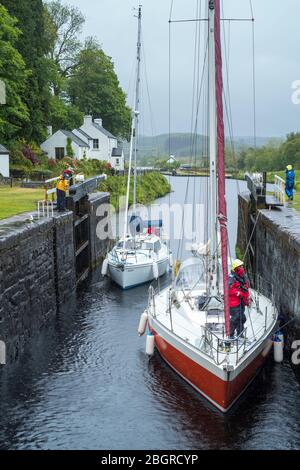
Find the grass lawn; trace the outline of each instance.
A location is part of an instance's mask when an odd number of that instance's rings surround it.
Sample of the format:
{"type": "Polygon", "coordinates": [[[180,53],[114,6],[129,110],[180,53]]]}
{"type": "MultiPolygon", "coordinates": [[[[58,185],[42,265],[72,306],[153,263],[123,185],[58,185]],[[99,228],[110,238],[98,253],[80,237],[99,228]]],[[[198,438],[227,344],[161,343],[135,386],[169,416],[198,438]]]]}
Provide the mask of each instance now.
{"type": "Polygon", "coordinates": [[[0,219],[2,219],[25,212],[32,211],[36,209],[36,201],[44,199],[44,189],[32,189],[13,187],[15,188],[4,187],[0,187],[0,219]]]}

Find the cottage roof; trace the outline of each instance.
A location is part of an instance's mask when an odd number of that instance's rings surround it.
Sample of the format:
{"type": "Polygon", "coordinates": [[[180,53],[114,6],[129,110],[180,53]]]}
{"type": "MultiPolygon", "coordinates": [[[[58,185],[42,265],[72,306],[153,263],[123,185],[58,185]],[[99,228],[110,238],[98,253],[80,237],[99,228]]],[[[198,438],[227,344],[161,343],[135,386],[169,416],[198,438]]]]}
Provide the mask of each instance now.
{"type": "Polygon", "coordinates": [[[93,140],[93,137],[92,137],[85,132],[81,129],[80,128],[75,130],[80,133],[86,138],[89,140],[93,140]]]}
{"type": "Polygon", "coordinates": [[[108,137],[113,139],[117,139],[117,138],[104,128],[98,124],[94,122],[93,121],[93,126],[97,129],[101,131],[102,133],[108,137]]]}
{"type": "Polygon", "coordinates": [[[0,144],[0,154],[8,154],[10,153],[4,146],[0,144]]]}
{"type": "Polygon", "coordinates": [[[71,138],[73,142],[77,144],[78,146],[83,147],[88,147],[88,144],[82,140],[72,132],[71,131],[61,130],[63,129],[59,130],[65,135],[70,138],[71,138]]]}

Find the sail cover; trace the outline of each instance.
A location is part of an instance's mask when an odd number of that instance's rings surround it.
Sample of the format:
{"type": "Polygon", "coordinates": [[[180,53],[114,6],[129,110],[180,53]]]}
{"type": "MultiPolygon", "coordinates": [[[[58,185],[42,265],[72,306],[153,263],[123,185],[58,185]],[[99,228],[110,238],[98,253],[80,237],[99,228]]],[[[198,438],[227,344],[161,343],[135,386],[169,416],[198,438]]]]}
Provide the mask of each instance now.
{"type": "Polygon", "coordinates": [[[218,218],[220,226],[221,238],[222,268],[223,272],[224,294],[224,308],[226,333],[228,337],[230,333],[230,318],[229,303],[228,280],[228,242],[227,219],[227,208],[225,190],[225,159],[224,150],[225,144],[223,112],[223,99],[222,56],[221,39],[220,16],[220,0],[215,0],[215,50],[216,72],[216,95],[217,117],[217,139],[218,173],[218,218]]]}

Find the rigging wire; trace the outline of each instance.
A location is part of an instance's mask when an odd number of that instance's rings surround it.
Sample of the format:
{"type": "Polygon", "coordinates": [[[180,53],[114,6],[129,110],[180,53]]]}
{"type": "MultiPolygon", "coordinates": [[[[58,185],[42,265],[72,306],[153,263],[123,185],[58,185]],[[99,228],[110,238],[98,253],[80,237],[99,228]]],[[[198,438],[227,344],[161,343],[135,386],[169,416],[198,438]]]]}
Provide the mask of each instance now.
{"type": "MultiPolygon", "coordinates": [[[[171,31],[172,16],[173,12],[174,0],[171,0],[169,16],[168,42],[168,101],[168,132],[169,136],[168,137],[168,153],[170,159],[171,153],[171,125],[172,127],[171,118],[171,97],[172,99],[171,86],[172,83],[171,76],[172,65],[171,60],[171,51],[172,53],[171,42],[172,38],[171,31]]],[[[168,199],[169,215],[171,211],[171,190],[168,195],[168,199]]],[[[171,237],[171,232],[168,235],[168,247],[170,253],[170,249],[171,237]]],[[[171,189],[171,176],[169,171],[168,182],[171,189]]],[[[171,228],[171,220],[169,220],[169,232],[171,228]]]]}
{"type": "MultiPolygon", "coordinates": [[[[200,56],[199,59],[199,66],[193,69],[197,76],[197,91],[198,95],[196,96],[197,100],[196,104],[197,103],[195,115],[195,120],[193,134],[193,148],[192,155],[193,153],[192,161],[196,156],[197,134],[199,114],[201,103],[205,73],[205,68],[207,63],[208,51],[208,37],[206,41],[206,46],[201,77],[201,82],[200,79],[200,56]]],[[[183,210],[183,214],[181,228],[181,234],[177,252],[177,257],[181,257],[183,250],[183,240],[185,220],[185,213],[183,210]]],[[[186,205],[188,201],[190,182],[191,176],[188,176],[186,186],[184,205],[186,205]]],[[[199,47],[200,52],[200,40],[201,36],[199,31],[195,38],[195,42],[197,42],[196,47],[199,47]]],[[[193,180],[194,184],[193,203],[193,212],[194,210],[195,202],[196,186],[195,188],[196,180],[194,176],[193,180]]],[[[196,82],[196,76],[195,78],[195,84],[196,82]]],[[[194,219],[194,212],[193,217],[194,219]]]]}
{"type": "MultiPolygon", "coordinates": [[[[192,163],[192,167],[196,167],[197,145],[197,127],[193,134],[194,125],[193,121],[194,121],[195,93],[198,100],[199,92],[199,86],[200,64],[200,30],[199,23],[196,23],[195,33],[194,56],[193,86],[192,91],[192,104],[191,127],[191,144],[190,152],[192,163]],[[195,152],[193,147],[195,141],[195,152]]],[[[192,227],[193,239],[194,239],[196,227],[195,214],[195,201],[196,185],[195,178],[193,178],[193,202],[192,223],[192,227]]],[[[197,0],[196,11],[196,17],[199,17],[201,15],[201,11],[202,1],[197,0]]]]}
{"type": "MultiPolygon", "coordinates": [[[[225,57],[226,68],[227,90],[224,89],[224,97],[226,116],[228,122],[228,126],[230,143],[233,159],[237,164],[237,160],[233,136],[234,136],[232,116],[231,103],[230,91],[229,82],[229,61],[228,54],[225,49],[224,59],[225,57]],[[228,96],[226,98],[226,91],[228,96]]],[[[249,0],[249,2],[252,20],[252,68],[253,94],[253,124],[254,144],[256,147],[256,98],[255,59],[255,30],[254,15],[252,3],[252,0],[249,0]]],[[[258,220],[259,214],[258,214],[255,222],[254,223],[254,227],[250,236],[248,242],[244,255],[245,260],[248,254],[248,253],[258,220]]],[[[241,212],[241,219],[244,231],[244,233],[247,233],[246,221],[242,210],[241,212]]],[[[240,185],[238,180],[236,180],[237,192],[240,193],[240,185]]],[[[250,267],[251,271],[253,271],[253,267],[251,265],[251,260],[248,255],[248,263],[250,267]]],[[[226,35],[225,26],[224,27],[224,35],[226,35]]],[[[225,48],[226,50],[226,40],[224,40],[225,48]]],[[[230,44],[230,37],[228,39],[228,44],[230,44]]],[[[222,3],[222,9],[223,7],[223,1],[222,3]]]]}
{"type": "Polygon", "coordinates": [[[255,24],[252,0],[249,0],[250,5],[250,9],[252,17],[252,62],[253,60],[252,68],[253,90],[253,122],[254,142],[254,148],[258,147],[257,146],[256,125],[256,72],[255,51],[255,24]]]}
{"type": "Polygon", "coordinates": [[[156,129],[153,110],[151,99],[149,83],[148,77],[148,73],[146,57],[144,44],[143,35],[143,31],[142,34],[142,48],[144,71],[145,80],[147,97],[149,109],[150,123],[152,138],[155,138],[156,148],[156,152],[158,158],[158,141],[156,133],[156,129]]]}

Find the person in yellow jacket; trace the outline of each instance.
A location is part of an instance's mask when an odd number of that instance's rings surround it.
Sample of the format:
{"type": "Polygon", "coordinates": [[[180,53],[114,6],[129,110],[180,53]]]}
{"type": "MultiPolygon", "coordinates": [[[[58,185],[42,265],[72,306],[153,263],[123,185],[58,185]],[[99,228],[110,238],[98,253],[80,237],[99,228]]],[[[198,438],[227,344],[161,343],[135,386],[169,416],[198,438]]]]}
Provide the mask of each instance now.
{"type": "Polygon", "coordinates": [[[56,188],[57,196],[57,208],[59,212],[62,212],[66,210],[66,194],[69,188],[69,181],[67,176],[63,173],[62,173],[58,180],[56,188]]]}

